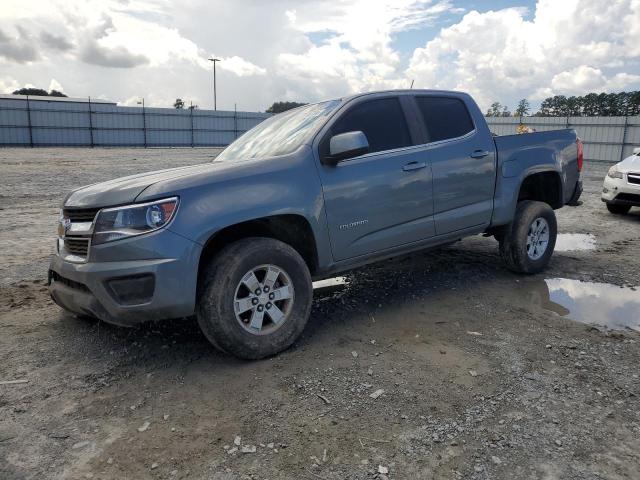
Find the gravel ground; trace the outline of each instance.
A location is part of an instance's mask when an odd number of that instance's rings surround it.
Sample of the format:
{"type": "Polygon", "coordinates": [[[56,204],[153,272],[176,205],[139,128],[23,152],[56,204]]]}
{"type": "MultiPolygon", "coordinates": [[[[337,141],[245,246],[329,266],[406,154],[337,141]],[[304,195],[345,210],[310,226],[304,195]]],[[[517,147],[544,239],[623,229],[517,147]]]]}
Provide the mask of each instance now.
{"type": "Polygon", "coordinates": [[[192,319],[123,329],[66,315],[48,299],[45,282],[48,257],[53,249],[58,208],[66,192],[78,186],[136,172],[208,161],[218,153],[212,149],[0,149],[0,292],[0,479],[84,478],[249,479],[623,479],[640,478],[640,335],[631,329],[614,331],[568,319],[587,315],[591,321],[603,322],[610,296],[591,295],[599,307],[570,313],[550,306],[550,278],[575,279],[578,290],[593,282],[617,285],[633,301],[620,311],[630,322],[640,318],[640,292],[632,288],[640,285],[640,208],[624,218],[608,214],[598,196],[608,164],[586,163],[584,205],[557,211],[560,232],[595,235],[595,249],[556,252],[547,273],[521,277],[502,268],[493,238],[472,237],[440,250],[402,257],[348,273],[346,286],[317,290],[311,319],[301,339],[290,350],[266,361],[244,362],[220,354],[208,344],[192,319]],[[25,383],[1,384],[14,379],[25,383]]]}

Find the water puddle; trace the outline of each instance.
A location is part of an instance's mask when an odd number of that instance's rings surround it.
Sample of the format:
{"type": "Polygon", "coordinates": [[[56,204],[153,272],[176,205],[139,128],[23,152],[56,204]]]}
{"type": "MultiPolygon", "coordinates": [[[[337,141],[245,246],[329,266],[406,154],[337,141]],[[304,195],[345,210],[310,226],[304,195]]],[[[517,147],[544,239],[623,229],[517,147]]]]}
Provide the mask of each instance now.
{"type": "Polygon", "coordinates": [[[587,324],[599,325],[611,329],[624,329],[628,328],[640,332],[640,289],[633,289],[629,287],[620,287],[610,284],[590,282],[561,278],[545,279],[544,284],[540,283],[542,298],[540,299],[543,307],[564,317],[587,324]]]}
{"type": "Polygon", "coordinates": [[[596,247],[596,237],[591,234],[580,234],[567,233],[563,234],[558,234],[556,240],[555,251],[563,252],[576,251],[581,251],[594,250],[596,247]]]}

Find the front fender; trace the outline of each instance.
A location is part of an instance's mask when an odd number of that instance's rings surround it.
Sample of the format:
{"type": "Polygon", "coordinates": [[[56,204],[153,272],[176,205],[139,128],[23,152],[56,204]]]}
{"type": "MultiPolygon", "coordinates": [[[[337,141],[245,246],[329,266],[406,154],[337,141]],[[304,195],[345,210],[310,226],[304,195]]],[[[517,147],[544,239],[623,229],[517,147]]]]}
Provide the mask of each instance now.
{"type": "Polygon", "coordinates": [[[319,266],[332,263],[321,185],[316,170],[311,162],[310,149],[303,149],[296,156],[276,162],[270,166],[257,165],[251,174],[195,185],[172,192],[180,197],[179,209],[173,222],[170,227],[172,231],[204,246],[211,237],[224,228],[241,223],[272,216],[289,214],[304,217],[311,227],[316,243],[319,266]]]}

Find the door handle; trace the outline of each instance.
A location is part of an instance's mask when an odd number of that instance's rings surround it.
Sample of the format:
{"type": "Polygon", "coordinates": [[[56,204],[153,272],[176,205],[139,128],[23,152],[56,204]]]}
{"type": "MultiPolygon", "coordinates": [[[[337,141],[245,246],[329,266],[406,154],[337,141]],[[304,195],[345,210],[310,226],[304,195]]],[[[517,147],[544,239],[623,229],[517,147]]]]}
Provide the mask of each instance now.
{"type": "Polygon", "coordinates": [[[488,155],[489,155],[489,151],[481,150],[476,150],[470,154],[470,157],[473,158],[482,158],[488,155]]]}
{"type": "Polygon", "coordinates": [[[414,161],[407,164],[402,167],[403,171],[411,171],[421,169],[426,167],[426,162],[418,162],[414,161]]]}

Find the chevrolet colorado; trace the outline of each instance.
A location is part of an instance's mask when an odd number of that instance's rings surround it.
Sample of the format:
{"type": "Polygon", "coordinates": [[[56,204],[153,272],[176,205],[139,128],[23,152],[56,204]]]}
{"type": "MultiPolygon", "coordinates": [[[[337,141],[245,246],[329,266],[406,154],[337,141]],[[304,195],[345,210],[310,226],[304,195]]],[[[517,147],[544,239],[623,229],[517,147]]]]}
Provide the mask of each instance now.
{"type": "Polygon", "coordinates": [[[129,326],[148,320],[196,316],[203,333],[218,348],[242,358],[255,359],[273,355],[290,346],[302,332],[310,312],[313,292],[312,281],[369,263],[416,250],[436,247],[475,234],[493,235],[499,242],[499,251],[508,268],[521,273],[536,273],[547,265],[554,249],[557,230],[554,210],[577,202],[581,192],[582,144],[572,129],[508,136],[493,136],[476,103],[466,93],[428,90],[411,90],[368,93],[299,107],[267,119],[232,143],[212,163],[130,176],[80,188],[67,195],[61,210],[56,253],[52,258],[49,271],[50,295],[58,305],[76,314],[92,316],[113,324],[129,326]]]}

